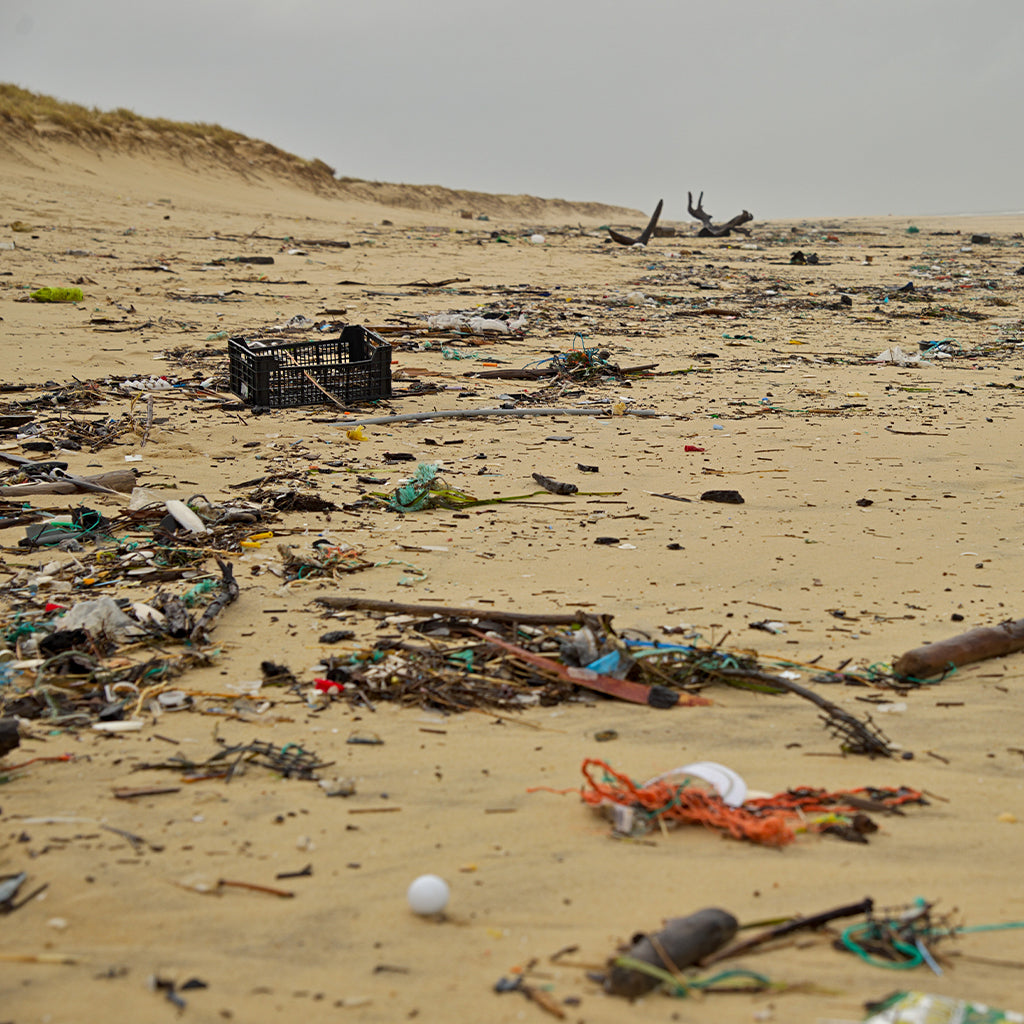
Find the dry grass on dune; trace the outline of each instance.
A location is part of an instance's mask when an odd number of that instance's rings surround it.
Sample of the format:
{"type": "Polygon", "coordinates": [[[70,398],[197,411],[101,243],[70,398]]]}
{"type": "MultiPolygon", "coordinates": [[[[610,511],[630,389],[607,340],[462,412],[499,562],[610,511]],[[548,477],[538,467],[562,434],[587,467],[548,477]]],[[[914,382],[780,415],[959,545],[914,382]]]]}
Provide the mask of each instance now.
{"type": "Polygon", "coordinates": [[[247,179],[266,176],[283,179],[321,195],[417,209],[465,210],[492,215],[591,217],[614,219],[641,216],[639,212],[599,203],[580,203],[529,196],[499,195],[427,185],[396,184],[338,175],[335,169],[322,160],[302,158],[269,143],[216,124],[144,117],[125,107],[106,111],[38,94],[9,83],[0,83],[0,143],[5,136],[33,147],[48,141],[66,141],[99,150],[108,149],[130,152],[158,151],[175,156],[192,166],[206,162],[234,170],[247,179]]]}
{"type": "Polygon", "coordinates": [[[8,83],[0,83],[0,124],[6,132],[25,142],[56,137],[90,146],[97,146],[130,151],[148,147],[161,149],[193,159],[207,157],[245,172],[255,167],[290,178],[318,191],[330,191],[337,187],[334,169],[320,159],[308,160],[287,152],[271,144],[218,125],[204,122],[185,122],[142,116],[127,108],[105,111],[35,93],[8,83]]]}

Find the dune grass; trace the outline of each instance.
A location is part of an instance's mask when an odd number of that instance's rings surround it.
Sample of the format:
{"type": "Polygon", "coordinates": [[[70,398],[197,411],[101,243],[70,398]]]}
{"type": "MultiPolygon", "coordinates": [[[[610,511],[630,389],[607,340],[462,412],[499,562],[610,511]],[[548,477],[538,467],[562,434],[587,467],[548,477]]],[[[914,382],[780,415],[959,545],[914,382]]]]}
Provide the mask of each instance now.
{"type": "Polygon", "coordinates": [[[162,143],[173,149],[196,144],[248,159],[259,158],[271,161],[283,170],[290,170],[304,177],[334,182],[336,171],[323,160],[302,158],[264,141],[255,139],[217,124],[144,117],[125,107],[104,111],[32,92],[10,83],[0,83],[0,126],[44,133],[56,131],[82,141],[104,141],[112,145],[135,145],[147,142],[162,143]]]}
{"type": "Polygon", "coordinates": [[[555,210],[568,216],[583,215],[610,218],[642,214],[599,203],[574,203],[530,197],[497,195],[425,185],[392,184],[339,174],[323,160],[301,158],[274,145],[213,123],[180,121],[142,116],[127,107],[103,110],[36,93],[10,83],[0,82],[0,144],[5,134],[32,144],[51,140],[71,142],[100,151],[107,149],[133,152],[160,151],[191,166],[204,161],[236,172],[243,178],[266,176],[290,181],[319,194],[416,209],[462,210],[470,207],[478,212],[526,217],[549,215],[555,210]]]}

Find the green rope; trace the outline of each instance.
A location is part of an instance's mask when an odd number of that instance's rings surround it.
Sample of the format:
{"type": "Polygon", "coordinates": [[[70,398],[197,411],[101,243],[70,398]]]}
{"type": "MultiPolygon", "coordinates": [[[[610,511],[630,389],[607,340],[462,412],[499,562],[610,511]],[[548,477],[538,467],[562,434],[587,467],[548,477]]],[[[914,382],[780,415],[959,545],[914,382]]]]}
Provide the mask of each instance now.
{"type": "Polygon", "coordinates": [[[951,936],[959,934],[988,932],[1024,928],[1024,921],[1014,921],[1005,923],[930,929],[927,934],[934,936],[951,936]]]}
{"type": "Polygon", "coordinates": [[[645,974],[658,980],[668,988],[668,993],[674,997],[685,998],[693,991],[699,992],[709,990],[727,979],[744,979],[753,983],[751,989],[760,989],[771,988],[773,984],[768,977],[747,969],[732,969],[720,972],[709,977],[684,979],[656,965],[628,956],[620,956],[614,962],[614,966],[632,970],[645,974]]]}
{"type": "Polygon", "coordinates": [[[614,966],[632,970],[642,973],[654,978],[673,989],[673,994],[686,996],[687,992],[687,986],[683,981],[663,968],[645,961],[626,956],[620,956],[614,962],[614,966]]]}
{"type": "Polygon", "coordinates": [[[192,587],[182,596],[182,600],[185,605],[191,607],[195,604],[200,596],[210,593],[216,586],[215,581],[208,579],[199,582],[192,587]]]}
{"type": "Polygon", "coordinates": [[[907,959],[901,961],[889,960],[873,955],[863,948],[859,940],[875,938],[881,938],[875,922],[869,921],[851,925],[844,930],[841,937],[842,944],[867,964],[894,970],[914,969],[925,961],[918,947],[894,938],[890,940],[893,948],[907,959]]]}

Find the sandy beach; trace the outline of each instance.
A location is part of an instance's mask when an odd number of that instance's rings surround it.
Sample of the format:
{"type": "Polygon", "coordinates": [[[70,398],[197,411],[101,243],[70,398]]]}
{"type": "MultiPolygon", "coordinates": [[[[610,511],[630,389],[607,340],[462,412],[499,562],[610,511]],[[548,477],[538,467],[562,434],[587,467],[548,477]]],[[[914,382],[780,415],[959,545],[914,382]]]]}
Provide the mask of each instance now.
{"type": "MultiPolygon", "coordinates": [[[[240,593],[215,619],[203,651],[165,685],[192,700],[187,711],[138,706],[139,732],[98,732],[87,722],[25,721],[21,745],[0,760],[0,877],[28,873],[21,895],[47,888],[0,920],[0,1020],[20,1023],[143,1020],[515,1021],[642,1022],[861,1021],[865,1004],[900,988],[935,992],[1024,1012],[1021,931],[970,932],[938,943],[943,969],[886,970],[833,947],[836,933],[809,933],[722,964],[764,974],[777,990],[672,999],[658,991],[630,1004],[589,978],[635,934],[711,906],[747,923],[811,914],[871,896],[878,908],[933,902],[935,918],[972,926],[1024,920],[1016,869],[1024,808],[1020,654],[991,658],[919,687],[815,682],[822,671],[880,671],[908,649],[1020,616],[1024,336],[1024,216],[753,222],[750,235],[699,239],[685,209],[665,209],[676,234],[637,248],[610,244],[605,226],[638,234],[649,212],[361,183],[329,193],[255,157],[245,171],[140,143],[133,149],[22,135],[0,139],[0,417],[32,413],[37,433],[18,425],[0,433],[0,455],[65,462],[78,477],[131,469],[150,497],[219,506],[285,490],[333,502],[331,511],[281,511],[237,536],[273,535],[204,556],[231,562],[240,593]],[[742,654],[781,671],[885,733],[893,757],[845,754],[808,701],[714,684],[701,689],[708,706],[649,708],[580,690],[570,702],[464,710],[316,697],[321,658],[362,657],[409,622],[316,605],[327,595],[527,613],[610,615],[615,631],[742,654]],[[624,840],[578,794],[587,757],[641,781],[690,762],[716,761],[740,773],[753,793],[908,786],[928,800],[880,815],[866,845],[811,831],[778,850],[691,825],[624,840]],[[349,413],[325,404],[254,412],[228,390],[227,338],[261,333],[299,316],[378,328],[392,346],[393,398],[349,413]],[[577,493],[400,514],[366,503],[368,492],[391,492],[419,463],[436,463],[446,484],[483,500],[537,493],[534,473],[577,485],[577,493]],[[348,780],[350,796],[254,764],[230,780],[139,766],[208,759],[221,747],[257,742],[315,753],[320,780],[348,780]],[[586,379],[501,379],[472,373],[533,366],[572,351],[603,351],[621,373],[586,379]],[[287,580],[283,550],[308,554],[318,539],[373,564],[361,572],[287,580]],[[592,403],[614,414],[429,419],[352,428],[361,417],[500,407],[579,409],[592,403]],[[524,322],[512,333],[425,332],[429,315],[484,312],[524,322]],[[405,889],[424,872],[443,876],[452,890],[445,920],[414,916],[405,889]],[[293,672],[300,688],[254,686],[267,659],[293,672]],[[95,439],[73,450],[37,446],[73,423],[95,439]],[[549,1005],[494,987],[532,964],[526,976],[549,1005]],[[77,303],[30,301],[41,287],[82,289],[77,303]],[[712,489],[739,491],[742,505],[699,500],[712,489]],[[873,361],[896,346],[910,361],[873,361]]],[[[152,545],[148,523],[75,551],[19,547],[25,525],[0,531],[0,649],[21,664],[19,623],[52,621],[65,607],[101,596],[148,603],[160,589],[181,596],[190,580],[97,582],[97,571],[152,545]]],[[[123,517],[129,494],[1,496],[3,512],[88,508],[123,517]]],[[[37,663],[0,674],[3,702],[53,683],[37,663]]],[[[108,661],[154,657],[142,647],[110,652],[108,661]]]]}

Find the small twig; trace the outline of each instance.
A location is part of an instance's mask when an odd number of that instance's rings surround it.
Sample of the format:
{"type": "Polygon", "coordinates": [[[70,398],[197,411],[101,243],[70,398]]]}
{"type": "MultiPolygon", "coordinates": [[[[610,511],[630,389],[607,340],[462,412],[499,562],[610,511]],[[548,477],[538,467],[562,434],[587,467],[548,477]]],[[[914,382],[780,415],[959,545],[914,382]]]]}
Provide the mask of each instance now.
{"type": "Polygon", "coordinates": [[[302,369],[287,350],[282,348],[277,351],[277,356],[284,359],[287,363],[301,372],[303,376],[329,399],[329,401],[336,405],[340,408],[345,409],[345,405],[334,395],[313,378],[306,370],[302,369]]]}
{"type": "Polygon", "coordinates": [[[282,898],[294,898],[295,892],[278,888],[254,883],[223,879],[217,881],[217,889],[230,887],[268,894],[282,898]]]}
{"type": "Polygon", "coordinates": [[[8,953],[0,953],[0,962],[50,964],[71,965],[79,963],[79,958],[67,954],[51,953],[28,954],[8,953]]]}
{"type": "Polygon", "coordinates": [[[136,852],[140,852],[141,848],[145,846],[149,847],[154,852],[163,852],[164,845],[155,844],[140,836],[130,832],[107,825],[101,824],[102,829],[112,833],[118,835],[128,841],[136,852]]]}
{"type": "Polygon", "coordinates": [[[1024,968],[1024,962],[1011,960],[1007,960],[968,954],[958,951],[950,951],[945,955],[950,958],[954,957],[967,962],[993,966],[1010,968],[1019,970],[1024,968]]]}
{"type": "Polygon", "coordinates": [[[124,788],[117,788],[113,789],[113,794],[116,799],[130,799],[141,797],[169,794],[180,792],[180,787],[176,786],[150,786],[148,787],[124,788]]]}
{"type": "Polygon", "coordinates": [[[313,871],[312,864],[308,864],[303,868],[297,871],[281,872],[277,873],[274,877],[278,880],[303,877],[309,877],[313,875],[313,871]]]}
{"type": "Polygon", "coordinates": [[[146,422],[142,438],[141,437],[140,448],[144,448],[148,440],[154,417],[154,400],[152,395],[147,396],[147,413],[146,422]]]}
{"type": "Polygon", "coordinates": [[[533,1002],[546,1012],[559,1019],[565,1019],[566,1013],[553,996],[543,990],[524,983],[519,984],[519,988],[528,999],[533,1002]]]}

